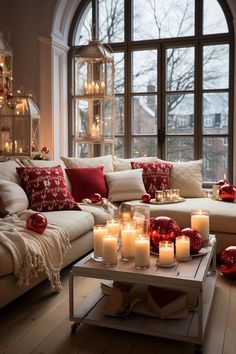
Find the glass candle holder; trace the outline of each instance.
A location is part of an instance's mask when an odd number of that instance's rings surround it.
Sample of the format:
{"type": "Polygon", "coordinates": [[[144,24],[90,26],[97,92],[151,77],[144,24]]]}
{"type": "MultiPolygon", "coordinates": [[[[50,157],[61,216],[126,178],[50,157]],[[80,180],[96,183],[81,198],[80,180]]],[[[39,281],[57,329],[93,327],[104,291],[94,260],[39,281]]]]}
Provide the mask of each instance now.
{"type": "Polygon", "coordinates": [[[190,239],[188,236],[184,236],[185,235],[181,236],[177,236],[175,240],[176,244],[176,259],[180,261],[182,260],[186,260],[190,258],[190,239]]]}
{"type": "Polygon", "coordinates": [[[155,194],[155,198],[157,202],[163,202],[164,194],[165,193],[161,190],[156,190],[155,194]]]}
{"type": "Polygon", "coordinates": [[[134,213],[133,220],[137,221],[136,222],[136,231],[137,235],[140,234],[146,234],[148,231],[148,227],[150,216],[150,207],[146,205],[135,205],[134,208],[134,213]]]}
{"type": "Polygon", "coordinates": [[[136,222],[137,221],[133,220],[132,221],[124,223],[122,223],[121,228],[121,259],[125,261],[128,261],[134,259],[135,251],[134,242],[135,244],[136,230],[136,222]]]}
{"type": "Polygon", "coordinates": [[[159,266],[168,267],[173,265],[174,263],[174,243],[170,241],[160,241],[159,244],[159,266]]]}
{"type": "Polygon", "coordinates": [[[103,237],[103,263],[107,266],[113,266],[117,265],[117,261],[118,253],[117,249],[118,241],[117,235],[112,235],[108,234],[103,237]]]}
{"type": "Polygon", "coordinates": [[[107,220],[106,228],[108,229],[108,234],[110,235],[114,235],[118,238],[119,238],[120,232],[120,223],[118,219],[111,219],[107,220]]]}
{"type": "Polygon", "coordinates": [[[179,189],[172,189],[172,199],[174,200],[178,200],[180,197],[180,193],[179,189]]]}
{"type": "Polygon", "coordinates": [[[165,197],[166,198],[164,199],[171,200],[172,196],[172,190],[166,190],[164,191],[165,197]]]}
{"type": "Polygon", "coordinates": [[[103,240],[104,236],[108,234],[108,231],[105,225],[100,225],[100,224],[98,225],[94,225],[93,230],[93,235],[94,253],[94,259],[98,261],[102,261],[103,259],[103,240]]]}
{"type": "Polygon", "coordinates": [[[208,241],[209,237],[209,211],[207,210],[193,210],[191,213],[191,228],[196,230],[197,231],[202,235],[203,241],[204,242],[208,241]]]}
{"type": "Polygon", "coordinates": [[[136,236],[135,241],[135,267],[138,269],[147,269],[150,265],[150,241],[148,235],[140,235],[140,234],[136,236]]]}

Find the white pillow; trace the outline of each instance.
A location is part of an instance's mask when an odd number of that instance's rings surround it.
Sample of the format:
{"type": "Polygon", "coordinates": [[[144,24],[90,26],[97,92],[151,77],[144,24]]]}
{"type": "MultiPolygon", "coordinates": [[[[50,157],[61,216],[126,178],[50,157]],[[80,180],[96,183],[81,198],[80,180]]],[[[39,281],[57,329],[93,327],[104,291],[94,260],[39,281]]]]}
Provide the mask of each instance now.
{"type": "Polygon", "coordinates": [[[112,157],[111,155],[106,155],[104,156],[97,157],[91,158],[77,158],[61,157],[61,158],[65,164],[66,168],[92,168],[96,167],[103,166],[104,170],[104,172],[112,172],[113,170],[112,157]]]}
{"type": "MultiPolygon", "coordinates": [[[[205,197],[205,193],[202,188],[202,182],[203,184],[202,175],[202,159],[186,162],[169,162],[173,165],[171,171],[171,188],[175,188],[180,190],[180,196],[186,198],[205,197]]],[[[162,162],[163,160],[158,159],[162,162]]]]}
{"type": "Polygon", "coordinates": [[[19,178],[16,172],[16,167],[20,167],[21,166],[17,161],[13,160],[10,160],[6,161],[0,162],[0,179],[2,179],[13,182],[19,184],[20,182],[19,178]]]}
{"type": "Polygon", "coordinates": [[[23,189],[17,184],[6,180],[0,179],[0,213],[1,217],[2,217],[8,214],[12,214],[20,212],[28,208],[29,204],[27,196],[23,189]]]}
{"type": "Polygon", "coordinates": [[[62,160],[29,160],[25,159],[21,161],[23,165],[23,166],[32,167],[54,167],[60,165],[62,169],[64,176],[64,180],[65,178],[66,185],[70,192],[72,191],[72,188],[70,180],[65,170],[67,168],[62,160]]]}
{"type": "Polygon", "coordinates": [[[112,201],[122,201],[138,199],[140,200],[142,196],[146,191],[143,182],[142,174],[143,170],[141,169],[133,169],[135,170],[130,170],[107,173],[106,172],[105,176],[108,187],[109,192],[108,199],[112,201]]]}
{"type": "Polygon", "coordinates": [[[114,157],[113,160],[113,167],[114,171],[132,170],[130,169],[132,169],[131,162],[131,161],[144,162],[153,162],[157,161],[157,158],[155,157],[146,157],[132,158],[126,159],[122,158],[118,158],[114,157]]]}

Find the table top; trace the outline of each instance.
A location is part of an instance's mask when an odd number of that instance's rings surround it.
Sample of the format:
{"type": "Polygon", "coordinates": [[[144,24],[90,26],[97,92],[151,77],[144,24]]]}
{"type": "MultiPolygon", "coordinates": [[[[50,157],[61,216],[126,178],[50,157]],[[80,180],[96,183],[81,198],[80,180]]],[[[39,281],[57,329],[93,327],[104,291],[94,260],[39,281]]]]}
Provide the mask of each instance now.
{"type": "Polygon", "coordinates": [[[134,261],[125,262],[120,259],[120,253],[118,257],[118,263],[116,266],[108,267],[101,262],[94,260],[93,256],[93,252],[74,265],[72,269],[72,275],[91,277],[92,278],[107,279],[140,284],[146,284],[156,286],[167,286],[170,288],[182,287],[181,288],[187,287],[200,288],[206,277],[215,249],[215,239],[212,235],[211,237],[209,245],[204,247],[207,251],[207,252],[201,255],[192,257],[191,261],[181,262],[177,260],[172,268],[162,268],[158,266],[158,259],[156,255],[150,255],[150,268],[141,270],[135,268],[134,261]]]}

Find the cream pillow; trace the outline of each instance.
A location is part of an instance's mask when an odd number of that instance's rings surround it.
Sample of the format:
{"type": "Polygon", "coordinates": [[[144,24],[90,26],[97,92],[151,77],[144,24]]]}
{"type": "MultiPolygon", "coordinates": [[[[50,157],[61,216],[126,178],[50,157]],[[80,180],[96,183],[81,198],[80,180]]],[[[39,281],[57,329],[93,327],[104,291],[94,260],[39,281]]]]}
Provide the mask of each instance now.
{"type": "Polygon", "coordinates": [[[23,189],[17,184],[6,180],[0,179],[0,213],[1,217],[2,217],[8,214],[12,214],[20,212],[28,208],[29,204],[27,196],[23,189]]]}
{"type": "Polygon", "coordinates": [[[66,172],[65,171],[66,168],[64,162],[60,160],[29,160],[25,159],[21,161],[23,165],[23,166],[34,167],[54,167],[60,165],[62,169],[66,185],[70,192],[72,191],[72,188],[70,180],[66,172]]]}
{"type": "Polygon", "coordinates": [[[77,158],[65,157],[61,157],[62,160],[65,164],[66,168],[91,168],[96,167],[103,166],[104,170],[104,172],[113,172],[112,157],[111,155],[106,155],[104,156],[97,157],[91,158],[77,158]]]}
{"type": "Polygon", "coordinates": [[[20,165],[17,161],[13,160],[7,160],[9,161],[0,162],[0,179],[2,179],[13,182],[19,184],[20,182],[20,181],[16,172],[16,167],[20,167],[20,165]]]}
{"type": "Polygon", "coordinates": [[[132,169],[131,162],[131,161],[142,162],[153,162],[157,161],[157,157],[148,157],[130,158],[126,159],[122,158],[118,158],[114,157],[113,160],[113,167],[114,171],[132,170],[130,169],[132,169]]]}
{"type": "Polygon", "coordinates": [[[122,201],[138,199],[140,200],[142,196],[146,191],[144,185],[142,175],[143,169],[133,169],[135,170],[130,170],[107,173],[106,172],[105,176],[108,187],[109,192],[108,199],[114,202],[117,201],[122,201]]]}
{"type": "MultiPolygon", "coordinates": [[[[202,182],[203,184],[202,175],[202,159],[186,162],[171,162],[173,166],[171,170],[171,188],[175,188],[180,190],[180,196],[186,198],[205,197],[205,193],[202,188],[202,182]]],[[[164,160],[157,159],[161,162],[164,160]]]]}

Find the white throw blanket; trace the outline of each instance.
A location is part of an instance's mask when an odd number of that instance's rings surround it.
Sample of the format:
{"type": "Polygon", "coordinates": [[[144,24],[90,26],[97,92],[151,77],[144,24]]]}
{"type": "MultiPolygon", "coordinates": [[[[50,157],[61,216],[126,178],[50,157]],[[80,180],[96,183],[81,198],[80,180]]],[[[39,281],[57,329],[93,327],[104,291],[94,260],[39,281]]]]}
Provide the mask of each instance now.
{"type": "Polygon", "coordinates": [[[56,291],[60,291],[62,289],[60,279],[60,272],[63,262],[63,257],[70,247],[69,238],[66,232],[57,226],[49,224],[43,234],[39,234],[26,228],[26,220],[33,212],[29,210],[20,214],[19,216],[15,214],[6,217],[0,220],[0,241],[10,252],[12,256],[14,264],[14,274],[19,279],[17,283],[18,286],[27,286],[33,277],[37,277],[39,272],[45,272],[50,280],[51,285],[56,291]]]}

